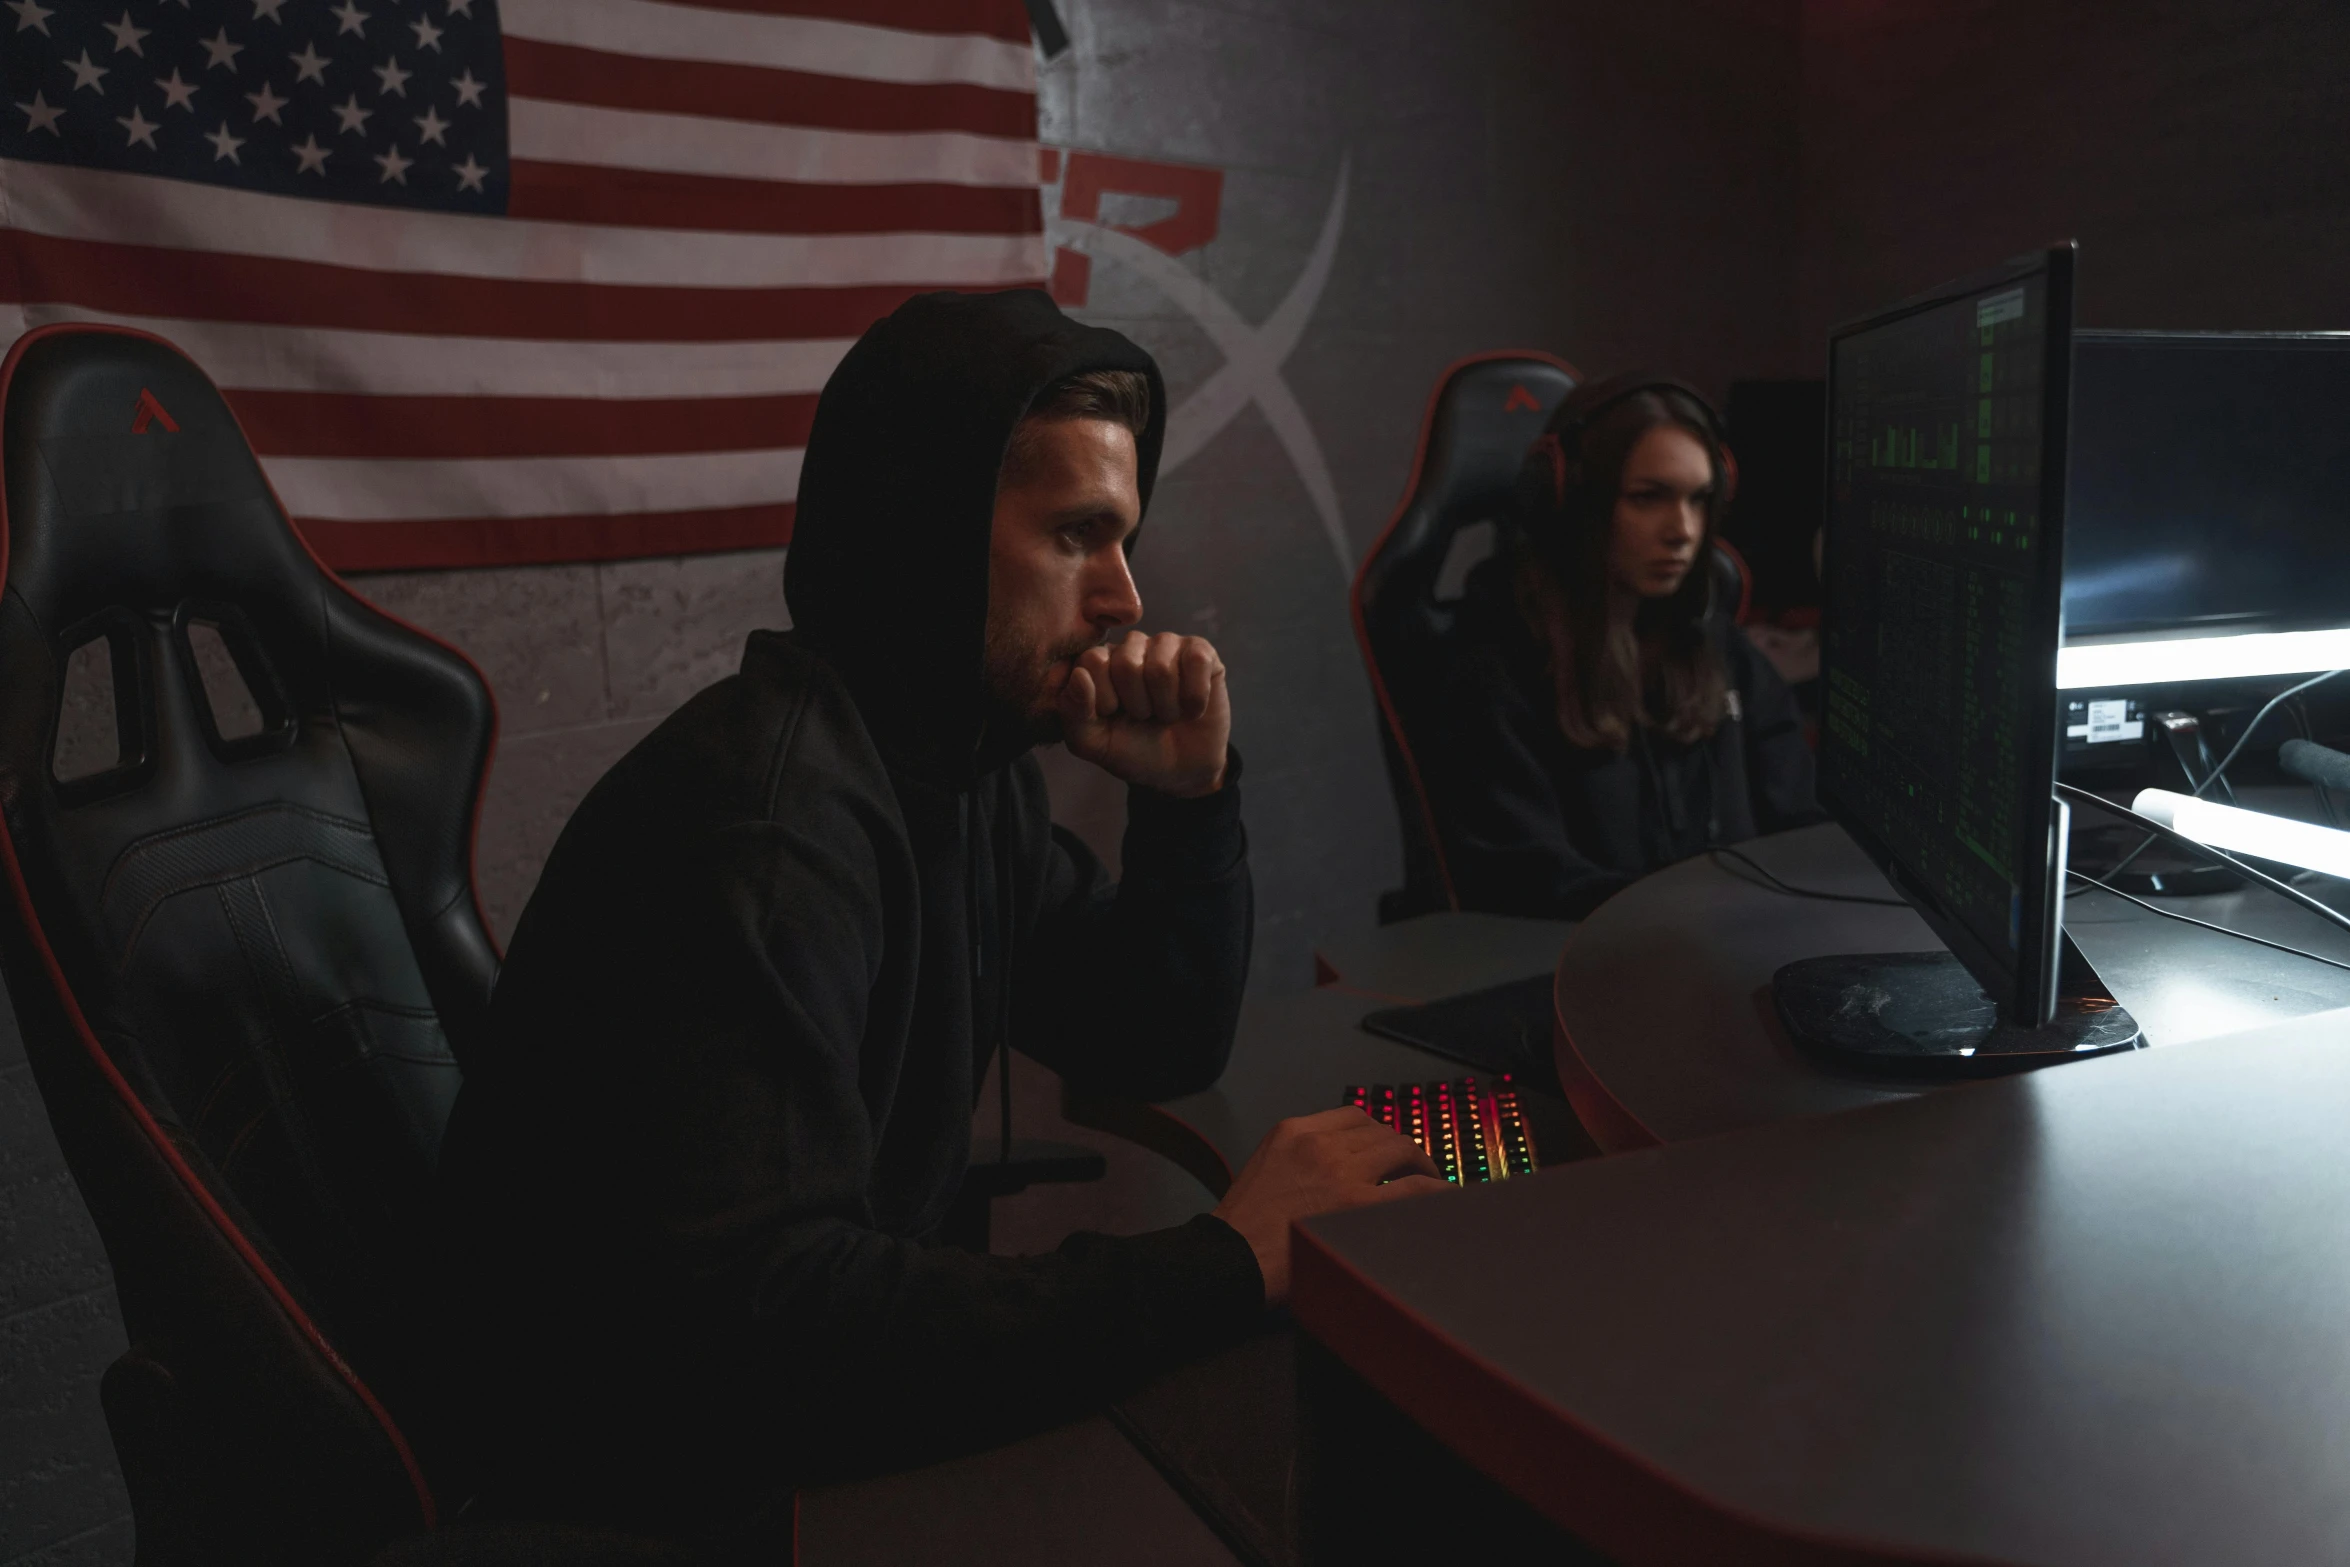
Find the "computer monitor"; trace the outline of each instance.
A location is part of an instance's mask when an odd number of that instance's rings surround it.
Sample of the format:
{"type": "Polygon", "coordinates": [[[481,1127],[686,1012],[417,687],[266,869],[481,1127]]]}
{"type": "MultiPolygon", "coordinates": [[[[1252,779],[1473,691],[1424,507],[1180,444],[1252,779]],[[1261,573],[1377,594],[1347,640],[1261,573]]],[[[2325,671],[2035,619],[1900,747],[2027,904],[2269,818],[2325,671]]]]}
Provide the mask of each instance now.
{"type": "Polygon", "coordinates": [[[1824,1022],[1807,1011],[1827,984],[1831,1012],[1876,981],[1834,978],[1873,961],[1884,986],[1942,997],[1918,1002],[1923,1029],[1881,1042],[1883,1053],[1989,1067],[1985,1054],[2071,1056],[2080,1044],[2031,1036],[2069,1015],[2059,1005],[2064,815],[2054,798],[2059,717],[2054,668],[2063,633],[2061,599],[2074,253],[2065,245],[1936,290],[1831,334],[1819,773],[1823,801],[1956,956],[1831,960],[1777,985],[1782,1014],[1800,1037],[1824,1022]],[[1983,1025],[1952,1031],[1951,1006],[1983,1025]]]}
{"type": "Polygon", "coordinates": [[[2059,663],[2060,687],[2073,690],[2308,673],[2350,665],[2350,661],[2350,333],[2087,332],[2076,335],[2064,594],[2068,646],[2059,663]]]}

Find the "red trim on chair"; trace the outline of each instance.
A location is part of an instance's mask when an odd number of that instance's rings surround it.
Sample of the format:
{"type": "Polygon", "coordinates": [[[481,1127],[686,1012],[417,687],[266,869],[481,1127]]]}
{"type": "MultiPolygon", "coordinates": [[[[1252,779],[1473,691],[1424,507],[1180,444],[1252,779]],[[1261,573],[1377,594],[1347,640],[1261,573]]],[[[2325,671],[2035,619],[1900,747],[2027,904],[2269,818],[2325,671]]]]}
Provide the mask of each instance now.
{"type": "Polygon", "coordinates": [[[1350,616],[1359,649],[1386,727],[1398,750],[1419,808],[1448,907],[1456,912],[1461,907],[1438,831],[1432,806],[1417,763],[1371,647],[1362,606],[1363,579],[1372,561],[1379,556],[1418,492],[1434,419],[1442,396],[1454,378],[1470,366],[1504,360],[1535,360],[1562,370],[1579,385],[1583,374],[1563,358],[1538,350],[1500,350],[1469,355],[1452,362],[1440,376],[1429,397],[1421,423],[1413,461],[1398,506],[1359,563],[1349,589],[1350,616]]]}
{"type": "MultiPolygon", "coordinates": [[[[411,1482],[426,1529],[437,1523],[437,1505],[422,1470],[397,1423],[354,1369],[350,1366],[171,1141],[95,1037],[38,917],[5,816],[0,814],[0,856],[16,906],[40,954],[43,968],[85,1051],[109,1087],[186,1190],[303,1335],[362,1403],[393,1447],[411,1482]]],[[[0,408],[4,408],[14,374],[27,347],[42,338],[73,333],[106,333],[152,341],[185,358],[185,354],[160,336],[133,329],[86,323],[57,323],[21,335],[0,365],[0,408]]],[[[5,589],[12,540],[5,487],[0,483],[0,591],[5,589]]]]}

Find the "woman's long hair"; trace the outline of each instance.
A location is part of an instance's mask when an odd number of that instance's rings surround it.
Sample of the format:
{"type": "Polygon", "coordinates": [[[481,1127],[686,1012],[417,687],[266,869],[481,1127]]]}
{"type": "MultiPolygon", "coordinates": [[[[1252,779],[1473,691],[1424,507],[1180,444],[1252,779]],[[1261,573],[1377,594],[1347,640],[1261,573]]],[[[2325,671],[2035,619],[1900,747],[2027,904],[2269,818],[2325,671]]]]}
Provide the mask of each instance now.
{"type": "Polygon", "coordinates": [[[1570,742],[1583,749],[1624,751],[1642,727],[1687,745],[1712,735],[1727,708],[1725,675],[1705,627],[1712,578],[1711,551],[1729,500],[1725,457],[1709,412],[1685,390],[1654,386],[1621,398],[1562,445],[1555,431],[1577,414],[1577,399],[1567,399],[1529,457],[1518,494],[1521,549],[1515,580],[1518,608],[1549,654],[1559,724],[1570,742]],[[1663,424],[1685,429],[1702,444],[1712,465],[1711,496],[1695,562],[1675,593],[1660,599],[1643,599],[1630,625],[1616,624],[1610,613],[1609,555],[1627,458],[1643,436],[1663,424]]]}

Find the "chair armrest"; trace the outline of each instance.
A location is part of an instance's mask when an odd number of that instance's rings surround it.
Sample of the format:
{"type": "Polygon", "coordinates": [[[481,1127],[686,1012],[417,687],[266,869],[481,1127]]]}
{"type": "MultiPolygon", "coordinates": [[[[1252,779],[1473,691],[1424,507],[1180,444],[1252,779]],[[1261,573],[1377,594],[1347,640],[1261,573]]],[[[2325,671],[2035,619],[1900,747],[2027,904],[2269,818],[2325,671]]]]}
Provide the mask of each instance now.
{"type": "Polygon", "coordinates": [[[964,1177],[963,1194],[991,1198],[1016,1194],[1035,1184],[1072,1184],[1101,1180],[1106,1172],[1106,1162],[1101,1152],[1076,1145],[1032,1138],[1013,1138],[1007,1159],[998,1140],[982,1136],[976,1139],[964,1177]]]}

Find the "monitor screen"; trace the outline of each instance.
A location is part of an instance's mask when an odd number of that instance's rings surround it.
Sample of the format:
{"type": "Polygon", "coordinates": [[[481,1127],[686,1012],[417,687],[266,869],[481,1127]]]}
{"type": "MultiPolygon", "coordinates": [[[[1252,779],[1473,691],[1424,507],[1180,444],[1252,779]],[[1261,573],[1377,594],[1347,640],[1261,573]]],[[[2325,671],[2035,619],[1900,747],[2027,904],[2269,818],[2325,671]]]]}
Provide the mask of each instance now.
{"type": "Polygon", "coordinates": [[[1840,330],[1831,338],[1823,663],[1826,697],[1819,756],[1822,796],[1990,994],[2019,1021],[2042,1022],[2052,995],[2055,936],[2061,917],[2049,866],[2057,719],[2054,679],[2060,624],[2066,394],[2071,312],[2071,251],[2050,252],[1840,330]]]}
{"type": "Polygon", "coordinates": [[[2350,335],[2083,333],[2076,342],[2064,599],[2068,635],[2316,629],[2349,626],[2350,622],[2350,335]]]}

